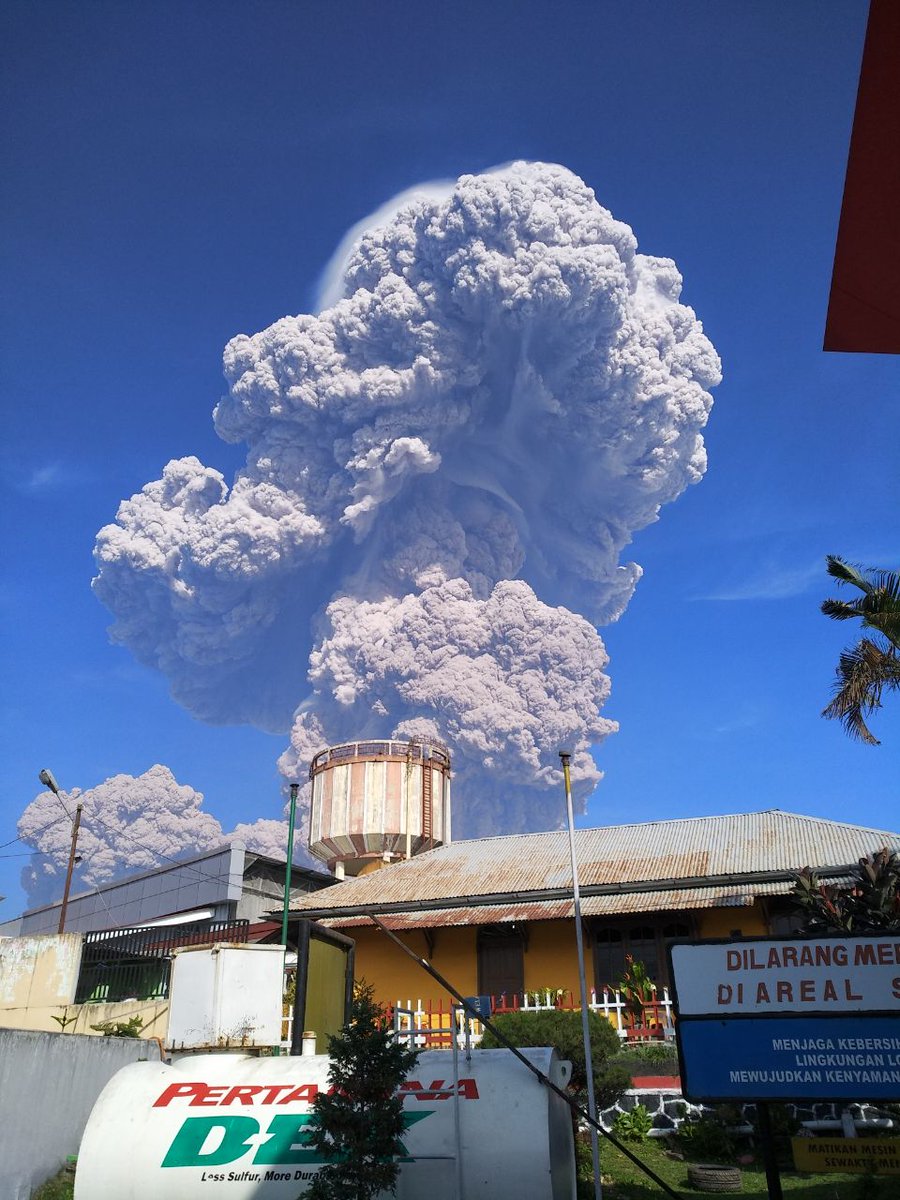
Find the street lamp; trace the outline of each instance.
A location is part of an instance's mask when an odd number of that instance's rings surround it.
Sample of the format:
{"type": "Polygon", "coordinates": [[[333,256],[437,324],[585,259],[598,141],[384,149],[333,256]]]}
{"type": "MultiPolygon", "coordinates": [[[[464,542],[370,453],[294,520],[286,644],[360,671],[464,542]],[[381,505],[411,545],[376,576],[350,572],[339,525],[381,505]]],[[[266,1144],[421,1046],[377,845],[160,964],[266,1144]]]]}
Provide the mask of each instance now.
{"type": "MultiPolygon", "coordinates": [[[[70,850],[58,929],[58,933],[64,933],[65,920],[72,876],[76,858],[76,847],[82,812],[82,802],[80,798],[77,802],[73,826],[70,850]]],[[[60,802],[67,816],[71,815],[62,803],[59,786],[51,771],[43,768],[39,773],[39,781],[53,793],[60,802]]]]}

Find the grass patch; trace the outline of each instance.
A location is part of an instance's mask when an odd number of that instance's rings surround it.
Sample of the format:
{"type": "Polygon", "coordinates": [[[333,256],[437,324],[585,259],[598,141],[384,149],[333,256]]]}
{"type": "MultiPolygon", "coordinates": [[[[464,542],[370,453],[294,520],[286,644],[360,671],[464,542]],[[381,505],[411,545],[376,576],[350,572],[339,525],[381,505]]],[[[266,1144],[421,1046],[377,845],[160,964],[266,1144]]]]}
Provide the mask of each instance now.
{"type": "MultiPolygon", "coordinates": [[[[896,1193],[897,1178],[831,1174],[810,1175],[784,1170],[780,1175],[785,1196],[797,1200],[886,1200],[896,1193]]],[[[666,1194],[635,1165],[613,1146],[601,1138],[600,1150],[604,1197],[614,1200],[658,1200],[666,1194]]],[[[689,1186],[687,1181],[688,1163],[668,1157],[661,1139],[649,1139],[632,1148],[637,1156],[677,1192],[685,1197],[710,1196],[689,1186]]],[[[743,1190],[738,1194],[748,1200],[768,1200],[768,1191],[763,1166],[758,1163],[741,1167],[743,1190]]],[[[593,1200],[594,1191],[590,1173],[590,1145],[586,1152],[579,1150],[580,1177],[578,1184],[578,1200],[593,1200]]]]}
{"type": "Polygon", "coordinates": [[[74,1174],[64,1169],[56,1176],[46,1182],[32,1194],[32,1200],[73,1200],[74,1190],[74,1174]]]}

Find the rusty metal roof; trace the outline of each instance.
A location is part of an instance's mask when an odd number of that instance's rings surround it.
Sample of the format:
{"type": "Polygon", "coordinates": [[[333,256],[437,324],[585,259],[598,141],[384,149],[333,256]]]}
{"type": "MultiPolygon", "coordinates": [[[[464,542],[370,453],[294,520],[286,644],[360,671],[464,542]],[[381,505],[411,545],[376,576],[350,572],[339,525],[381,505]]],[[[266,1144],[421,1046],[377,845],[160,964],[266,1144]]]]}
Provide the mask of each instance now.
{"type": "MultiPolygon", "coordinates": [[[[810,864],[823,874],[841,874],[864,855],[885,845],[900,851],[900,834],[794,814],[772,809],[755,813],[658,821],[576,830],[576,848],[585,915],[593,915],[750,904],[756,895],[789,891],[791,872],[810,864]]],[[[486,921],[551,918],[571,915],[568,834],[559,831],[459,841],[300,899],[292,911],[341,921],[372,911],[417,925],[482,923],[486,921]]]]}
{"type": "MultiPolygon", "coordinates": [[[[760,882],[752,887],[727,887],[689,888],[667,891],[653,891],[596,897],[583,897],[581,903],[583,917],[603,917],[633,915],[648,912],[683,912],[707,908],[738,908],[751,906],[759,895],[785,895],[791,890],[791,882],[760,882]]],[[[518,902],[504,905],[480,906],[387,913],[380,917],[386,926],[393,929],[419,928],[426,925],[430,928],[569,918],[575,914],[572,900],[552,901],[518,902]]],[[[361,915],[339,917],[323,920],[322,924],[343,928],[371,925],[370,917],[361,915]]],[[[849,877],[843,876],[829,881],[841,884],[850,883],[849,877]]]]}

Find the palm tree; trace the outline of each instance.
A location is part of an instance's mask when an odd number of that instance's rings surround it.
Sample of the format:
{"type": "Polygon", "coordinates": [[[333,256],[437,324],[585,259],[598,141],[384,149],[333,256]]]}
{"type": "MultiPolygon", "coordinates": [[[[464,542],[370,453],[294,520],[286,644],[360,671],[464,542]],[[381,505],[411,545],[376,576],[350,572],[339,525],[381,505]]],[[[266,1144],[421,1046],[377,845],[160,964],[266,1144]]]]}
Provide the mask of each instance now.
{"type": "Polygon", "coordinates": [[[827,556],[827,573],[839,582],[857,588],[861,595],[853,600],[826,599],[821,606],[822,613],[836,620],[860,619],[864,630],[871,630],[876,637],[865,637],[841,654],[836,671],[833,699],[823,711],[823,716],[840,720],[849,735],[872,745],[880,744],[868,728],[865,719],[881,706],[882,691],[900,690],[900,571],[862,570],[835,556],[827,556]]]}

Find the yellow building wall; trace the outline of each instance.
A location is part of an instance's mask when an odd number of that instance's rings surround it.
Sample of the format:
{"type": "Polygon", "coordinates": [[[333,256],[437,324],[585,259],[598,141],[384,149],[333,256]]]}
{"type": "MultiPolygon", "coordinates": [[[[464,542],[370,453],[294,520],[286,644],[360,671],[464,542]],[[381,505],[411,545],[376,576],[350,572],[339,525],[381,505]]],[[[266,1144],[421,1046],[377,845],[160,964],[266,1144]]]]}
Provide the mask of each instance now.
{"type": "MultiPolygon", "coordinates": [[[[373,985],[378,1001],[391,1005],[430,1000],[449,1006],[453,997],[375,927],[345,928],[344,932],[356,941],[355,977],[373,985]]],[[[571,920],[529,922],[527,946],[524,955],[524,986],[527,991],[564,989],[578,1001],[579,993],[575,931],[571,920]]],[[[439,928],[433,931],[435,952],[430,956],[425,934],[421,930],[404,931],[400,936],[418,956],[425,958],[465,996],[478,994],[477,949],[477,926],[439,928]]],[[[760,903],[747,907],[697,910],[693,913],[698,938],[728,938],[734,929],[746,936],[767,934],[768,928],[760,903]]],[[[585,938],[585,964],[588,992],[593,986],[594,972],[590,938],[585,938]]]]}
{"type": "Polygon", "coordinates": [[[735,929],[745,936],[764,935],[769,932],[761,905],[757,901],[750,907],[713,909],[700,911],[697,915],[698,934],[699,938],[729,938],[735,929]]]}
{"type": "MultiPolygon", "coordinates": [[[[529,923],[528,928],[528,941],[524,959],[524,986],[527,991],[562,990],[571,992],[577,1004],[580,994],[580,988],[577,965],[577,947],[574,923],[569,920],[555,920],[529,923]]],[[[593,962],[589,937],[584,940],[585,969],[588,993],[593,986],[593,962]]]]}
{"type": "MultiPolygon", "coordinates": [[[[359,927],[342,930],[356,942],[355,963],[355,979],[373,985],[376,999],[385,1004],[395,1005],[399,1001],[402,1005],[422,999],[442,1000],[447,1008],[454,1001],[450,994],[376,927],[359,927]]],[[[425,958],[456,988],[465,996],[477,994],[476,927],[467,926],[442,928],[433,931],[434,950],[431,956],[424,933],[418,930],[400,932],[399,936],[418,957],[425,958]]]]}
{"type": "MultiPolygon", "coordinates": [[[[422,998],[441,999],[448,1005],[452,1000],[451,995],[376,928],[358,927],[343,930],[356,941],[355,978],[373,985],[377,1000],[387,1004],[405,1003],[422,998]]],[[[575,934],[572,921],[530,922],[524,960],[524,985],[527,991],[549,988],[570,991],[577,997],[579,990],[575,934]]],[[[478,994],[477,945],[477,926],[441,927],[433,931],[434,949],[430,956],[424,931],[404,931],[400,936],[417,955],[426,959],[464,996],[478,994]]],[[[593,966],[589,945],[586,941],[585,952],[588,987],[592,986],[593,966]]]]}

